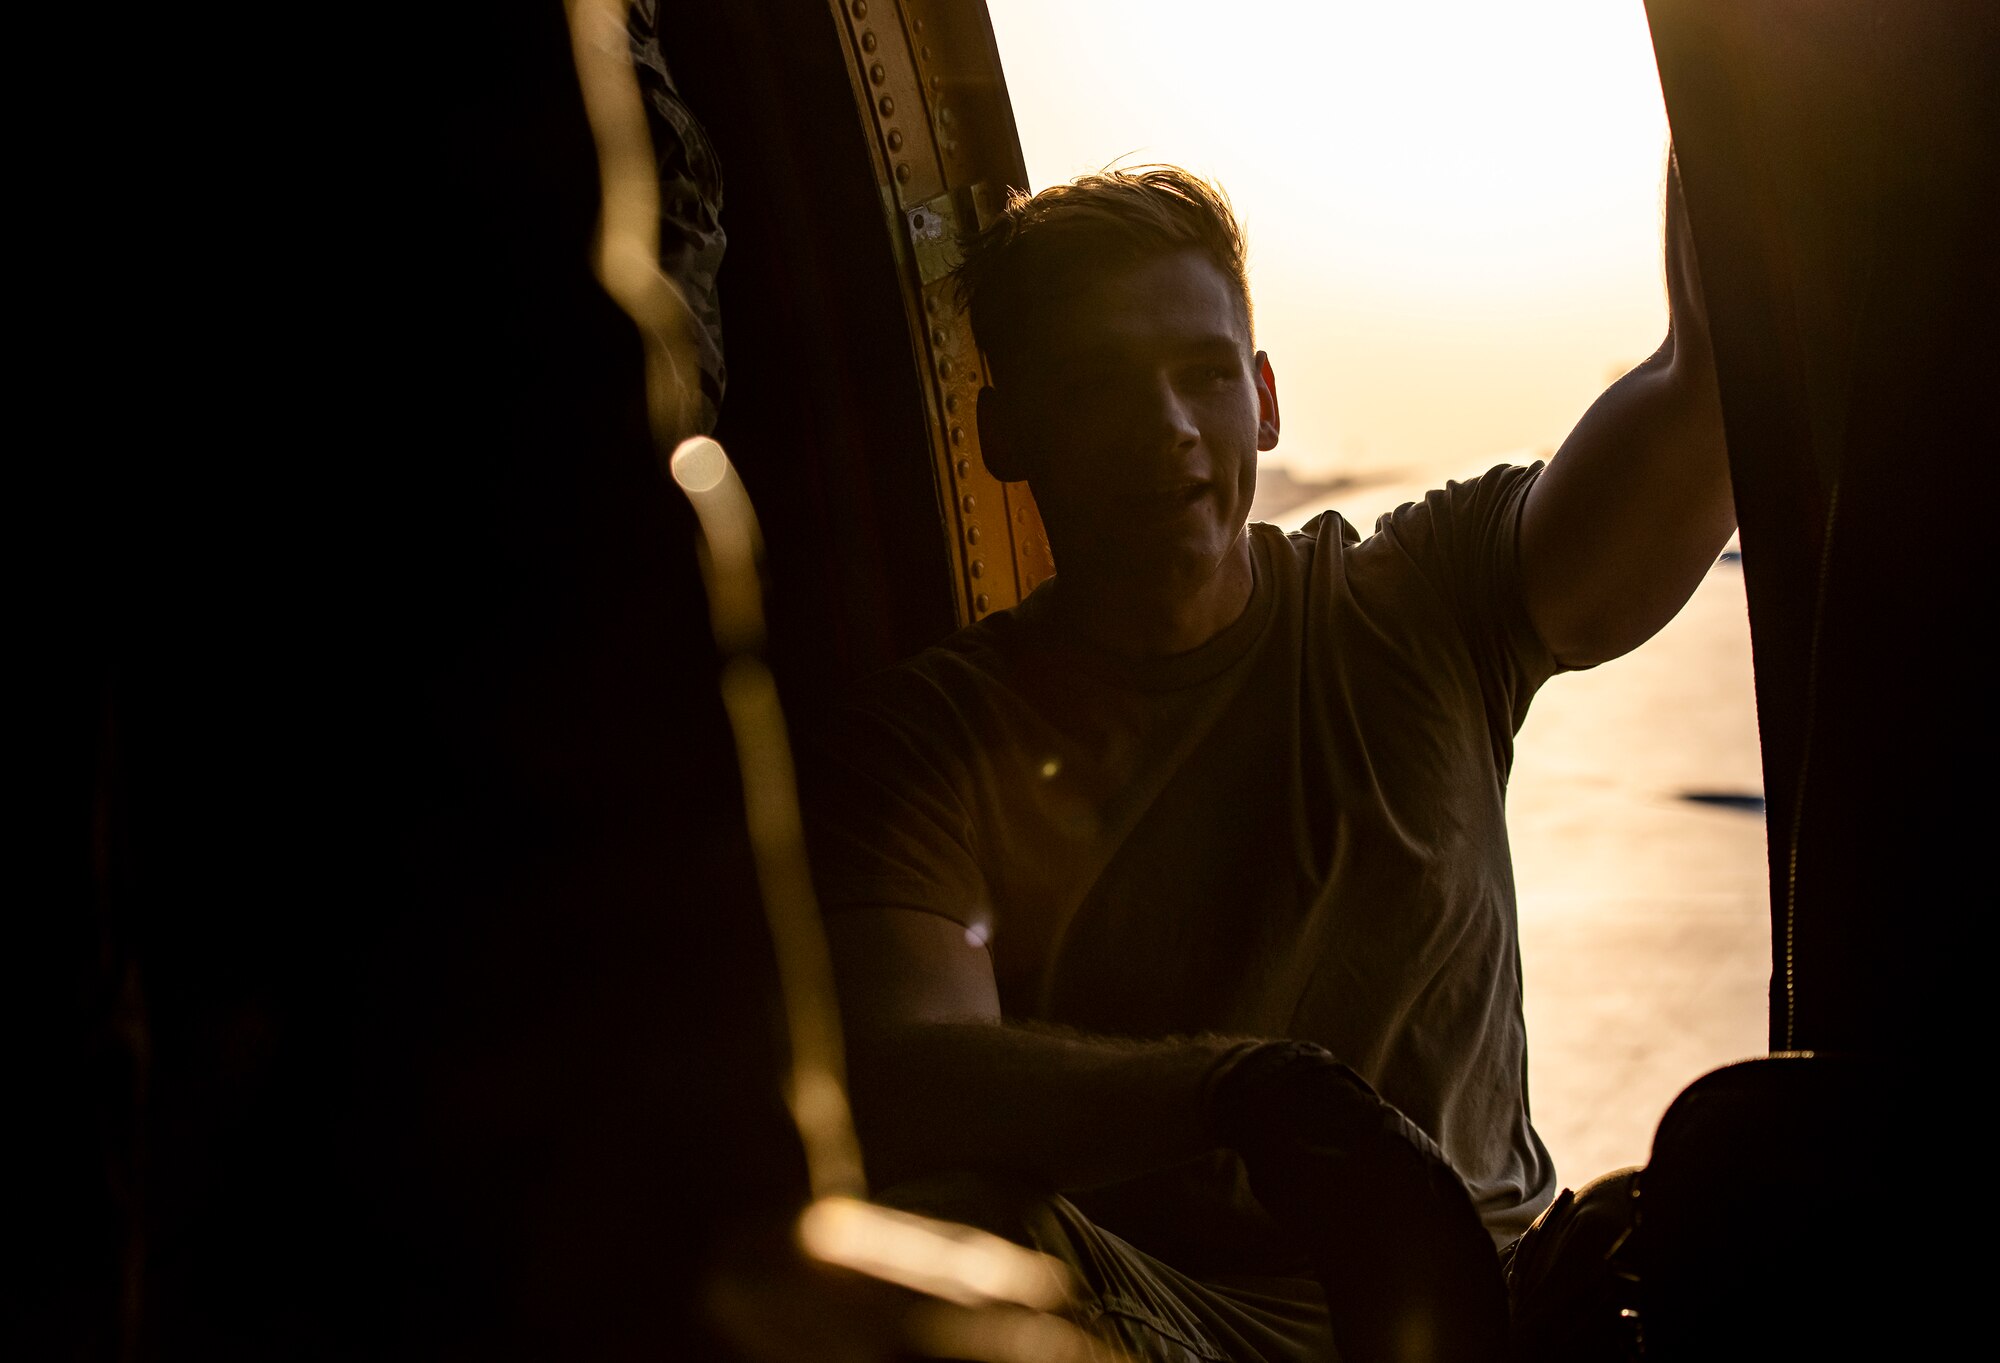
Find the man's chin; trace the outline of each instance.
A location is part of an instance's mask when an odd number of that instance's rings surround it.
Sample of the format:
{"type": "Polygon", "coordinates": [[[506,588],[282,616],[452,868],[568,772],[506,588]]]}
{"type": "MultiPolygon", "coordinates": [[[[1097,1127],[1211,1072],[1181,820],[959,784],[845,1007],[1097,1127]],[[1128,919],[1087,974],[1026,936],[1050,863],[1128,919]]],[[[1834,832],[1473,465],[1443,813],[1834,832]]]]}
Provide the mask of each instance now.
{"type": "Polygon", "coordinates": [[[1082,580],[1108,596],[1189,598],[1200,593],[1229,561],[1243,534],[1241,527],[1234,536],[1164,545],[1152,537],[1102,536],[1092,552],[1082,556],[1057,554],[1058,572],[1082,580]]]}

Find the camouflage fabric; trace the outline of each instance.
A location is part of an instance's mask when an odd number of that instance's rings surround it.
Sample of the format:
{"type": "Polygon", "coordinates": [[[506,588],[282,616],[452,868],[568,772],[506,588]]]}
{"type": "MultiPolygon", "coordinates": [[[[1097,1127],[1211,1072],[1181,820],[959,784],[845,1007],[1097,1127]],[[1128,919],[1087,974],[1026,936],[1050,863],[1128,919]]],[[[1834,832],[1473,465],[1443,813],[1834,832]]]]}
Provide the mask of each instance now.
{"type": "Polygon", "coordinates": [[[661,48],[658,30],[658,0],[636,0],[628,12],[627,29],[656,156],[661,198],[660,268],[676,288],[696,323],[691,329],[695,345],[700,409],[696,420],[702,432],[713,430],[726,387],[727,375],[716,279],[727,241],[720,220],[724,186],[718,158],[701,124],[679,94],[661,48]]]}

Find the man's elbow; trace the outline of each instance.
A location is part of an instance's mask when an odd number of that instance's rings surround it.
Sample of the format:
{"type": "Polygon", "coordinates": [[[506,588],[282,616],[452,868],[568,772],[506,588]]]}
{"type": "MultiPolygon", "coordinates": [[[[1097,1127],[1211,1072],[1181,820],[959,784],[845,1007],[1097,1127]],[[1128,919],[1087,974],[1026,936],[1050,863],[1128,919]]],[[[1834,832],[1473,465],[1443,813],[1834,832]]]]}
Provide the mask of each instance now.
{"type": "Polygon", "coordinates": [[[1581,618],[1559,629],[1542,629],[1541,633],[1551,656],[1562,670],[1583,670],[1619,658],[1645,643],[1665,622],[1664,618],[1657,624],[1635,621],[1625,613],[1612,614],[1607,612],[1600,618],[1581,618]]]}
{"type": "Polygon", "coordinates": [[[1640,647],[1669,624],[1690,599],[1713,564],[1732,528],[1732,522],[1718,521],[1698,536],[1702,549],[1693,551],[1685,541],[1659,545],[1655,553],[1617,575],[1605,570],[1578,584],[1579,590],[1565,594],[1546,593],[1529,602],[1529,616],[1553,659],[1564,669],[1582,669],[1613,660],[1640,647]]]}

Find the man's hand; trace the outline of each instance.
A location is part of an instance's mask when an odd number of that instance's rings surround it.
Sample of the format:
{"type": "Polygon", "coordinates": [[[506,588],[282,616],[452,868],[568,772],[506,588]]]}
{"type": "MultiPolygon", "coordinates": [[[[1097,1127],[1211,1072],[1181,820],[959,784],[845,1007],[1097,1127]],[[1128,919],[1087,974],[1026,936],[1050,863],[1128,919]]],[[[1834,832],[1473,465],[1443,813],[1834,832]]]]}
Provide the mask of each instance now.
{"type": "Polygon", "coordinates": [[[1687,218],[1677,159],[1670,149],[1666,189],[1666,275],[1670,309],[1669,332],[1700,339],[1705,347],[1709,335],[1708,316],[1692,234],[1687,218]]]}
{"type": "Polygon", "coordinates": [[[1282,1139],[1301,1139],[1331,1150],[1362,1150],[1383,1143],[1405,1143],[1448,1172],[1450,1167],[1434,1142],[1359,1075],[1320,1046],[1306,1042],[1283,1040],[1243,1043],[1226,1054],[1211,1071],[1204,1098],[1209,1124],[1218,1145],[1240,1150],[1282,1139]]]}
{"type": "Polygon", "coordinates": [[[1305,1042],[1247,1043],[1222,1057],[1205,1088],[1205,1105],[1215,1138],[1242,1156],[1252,1190],[1270,1213],[1305,1245],[1324,1284],[1342,1357],[1353,1360],[1440,1358],[1475,1360],[1504,1358],[1508,1339],[1507,1302],[1494,1248],[1461,1181],[1434,1142],[1354,1072],[1323,1049],[1305,1042]]]}
{"type": "Polygon", "coordinates": [[[1586,413],[1532,488],[1523,514],[1520,553],[1523,593],[1530,616],[1543,640],[1561,663],[1581,667],[1621,655],[1653,635],[1679,610],[1709,569],[1735,525],[1734,503],[1699,273],[1675,167],[1670,157],[1667,178],[1666,270],[1670,309],[1669,334],[1653,356],[1608,388],[1586,413]]]}

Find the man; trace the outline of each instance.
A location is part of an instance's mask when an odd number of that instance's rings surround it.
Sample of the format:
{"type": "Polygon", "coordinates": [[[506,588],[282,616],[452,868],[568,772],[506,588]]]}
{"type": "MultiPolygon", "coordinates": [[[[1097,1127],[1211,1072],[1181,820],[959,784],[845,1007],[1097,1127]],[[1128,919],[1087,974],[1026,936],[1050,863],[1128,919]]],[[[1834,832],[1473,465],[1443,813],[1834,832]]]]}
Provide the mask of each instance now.
{"type": "Polygon", "coordinates": [[[1494,1330],[1495,1259],[1554,1197],[1555,1172],[1529,1120],[1513,894],[1502,807],[1513,738],[1542,680],[1625,653],[1672,618],[1732,533],[1733,509],[1704,317],[1670,165],[1668,227],[1669,335],[1653,357],[1600,396],[1547,467],[1499,468],[1393,512],[1365,539],[1332,512],[1292,536],[1247,521],[1258,454],[1279,441],[1277,375],[1253,342],[1240,233],[1220,193],[1172,167],[1104,173],[1015,201],[968,249],[959,280],[992,379],[977,412],[985,457],[998,477],[1028,480],[1044,516],[1059,573],[1016,610],[996,614],[875,680],[840,730],[814,802],[815,852],[851,1041],[863,1140],[885,1197],[1027,1238],[1078,1264],[1099,1329],[1147,1358],[1393,1357],[1412,1329],[1460,1329],[1455,1357],[1494,1330]],[[1468,1200],[1485,1232],[1478,1266],[1464,1260],[1468,1200]],[[1476,1301],[1451,1324],[1453,1295],[1476,1301]]]}

